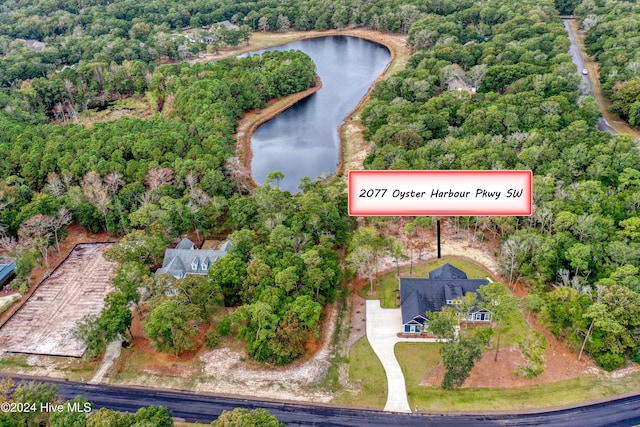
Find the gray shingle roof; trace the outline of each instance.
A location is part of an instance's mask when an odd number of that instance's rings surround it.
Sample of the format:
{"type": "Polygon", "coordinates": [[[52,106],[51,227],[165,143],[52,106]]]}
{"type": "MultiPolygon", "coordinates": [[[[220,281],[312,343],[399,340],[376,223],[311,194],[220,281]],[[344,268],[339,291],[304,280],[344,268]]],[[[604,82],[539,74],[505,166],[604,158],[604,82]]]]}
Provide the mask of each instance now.
{"type": "MultiPolygon", "coordinates": [[[[486,279],[467,279],[466,273],[449,264],[445,265],[431,272],[428,278],[400,278],[400,291],[402,318],[403,323],[407,323],[419,315],[424,316],[427,311],[435,312],[440,311],[447,301],[464,295],[469,292],[476,292],[479,287],[490,282],[486,279]]],[[[482,299],[478,294],[478,300],[482,299]]]]}
{"type": "Polygon", "coordinates": [[[229,250],[231,246],[229,242],[225,242],[220,250],[202,250],[194,249],[194,244],[188,239],[183,239],[175,249],[166,249],[162,267],[156,271],[156,274],[170,274],[177,278],[181,278],[188,274],[206,274],[212,263],[225,255],[229,250]]]}
{"type": "Polygon", "coordinates": [[[434,270],[429,273],[429,279],[467,279],[468,277],[466,273],[452,265],[448,263],[434,270]]]}
{"type": "Polygon", "coordinates": [[[194,242],[187,238],[184,238],[176,247],[176,249],[186,249],[191,250],[195,249],[195,245],[194,242]]]}

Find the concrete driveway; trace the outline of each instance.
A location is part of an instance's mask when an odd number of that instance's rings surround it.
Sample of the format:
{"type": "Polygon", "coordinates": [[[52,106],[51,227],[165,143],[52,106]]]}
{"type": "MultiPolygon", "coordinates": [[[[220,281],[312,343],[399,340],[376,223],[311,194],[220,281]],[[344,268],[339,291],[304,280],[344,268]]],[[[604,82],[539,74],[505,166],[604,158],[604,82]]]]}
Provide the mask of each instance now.
{"type": "Polygon", "coordinates": [[[407,397],[405,379],[394,352],[396,342],[435,342],[437,339],[401,338],[397,336],[402,327],[401,309],[381,309],[379,300],[366,300],[366,330],[369,343],[380,360],[385,370],[388,383],[388,395],[384,411],[411,412],[407,397]]]}
{"type": "Polygon", "coordinates": [[[366,330],[369,343],[380,360],[385,370],[388,383],[388,395],[386,404],[384,408],[385,411],[411,412],[407,398],[405,382],[403,374],[394,353],[394,347],[398,340],[397,334],[402,324],[400,310],[398,309],[381,309],[379,300],[366,300],[366,330]]]}

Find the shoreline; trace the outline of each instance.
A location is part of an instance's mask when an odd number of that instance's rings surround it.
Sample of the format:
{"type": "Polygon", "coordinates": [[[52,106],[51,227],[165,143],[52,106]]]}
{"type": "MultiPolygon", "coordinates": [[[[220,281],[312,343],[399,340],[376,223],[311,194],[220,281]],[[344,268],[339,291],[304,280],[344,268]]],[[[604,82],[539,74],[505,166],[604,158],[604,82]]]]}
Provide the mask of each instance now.
{"type": "Polygon", "coordinates": [[[314,86],[303,91],[287,96],[270,100],[264,108],[256,110],[251,110],[244,113],[243,117],[238,120],[238,128],[235,136],[236,142],[236,154],[242,164],[249,172],[252,186],[256,187],[259,185],[255,181],[251,172],[251,162],[253,154],[251,144],[251,138],[258,126],[274,118],[278,115],[290,108],[300,101],[310,96],[318,91],[322,88],[322,80],[316,75],[314,86]]]}
{"type": "MultiPolygon", "coordinates": [[[[360,134],[355,142],[346,136],[347,127],[354,126],[359,129],[361,128],[359,113],[365,103],[369,100],[371,93],[378,83],[392,73],[394,67],[404,68],[404,64],[398,64],[399,55],[397,50],[402,48],[409,49],[400,44],[404,41],[403,36],[382,33],[377,31],[364,29],[353,29],[339,30],[335,30],[300,32],[276,33],[265,33],[261,35],[269,40],[268,47],[274,47],[300,40],[341,35],[361,38],[384,46],[389,52],[390,58],[385,68],[377,77],[355,107],[347,114],[337,130],[340,143],[338,158],[335,171],[328,180],[332,180],[339,177],[353,168],[353,162],[361,163],[353,153],[357,151],[360,155],[361,146],[365,144],[360,134]]],[[[236,154],[242,164],[249,172],[252,187],[258,185],[253,178],[251,171],[252,150],[251,145],[251,138],[258,126],[275,117],[301,100],[320,90],[323,86],[320,78],[316,76],[316,86],[296,94],[270,101],[265,108],[246,112],[243,117],[238,120],[238,129],[236,135],[236,154]]],[[[214,57],[218,58],[250,52],[264,48],[250,45],[246,48],[225,52],[214,57]]],[[[198,59],[198,61],[209,60],[207,56],[198,59]]]]}

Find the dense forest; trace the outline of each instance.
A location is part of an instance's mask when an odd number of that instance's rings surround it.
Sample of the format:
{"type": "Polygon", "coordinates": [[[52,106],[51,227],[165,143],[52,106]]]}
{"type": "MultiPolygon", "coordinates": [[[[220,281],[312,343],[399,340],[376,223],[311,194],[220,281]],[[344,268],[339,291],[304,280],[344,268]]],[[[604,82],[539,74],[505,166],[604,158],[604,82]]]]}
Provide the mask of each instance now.
{"type": "MultiPolygon", "coordinates": [[[[25,287],[37,253],[46,265],[47,249],[64,226],[74,221],[96,232],[103,229],[126,237],[108,256],[121,264],[114,280],[115,291],[108,296],[102,315],[83,319],[75,334],[88,344],[88,357],[96,357],[108,342],[125,333],[132,320],[127,304],[140,302],[140,289],[146,289],[150,313],[145,326],[148,334],[160,350],[178,353],[195,345],[192,322],[208,322],[211,308],[223,303],[229,306],[245,305],[235,313],[234,322],[244,325],[238,333],[249,342],[249,353],[257,359],[286,363],[304,353],[304,344],[315,329],[325,303],[335,298],[342,276],[335,248],[347,242],[346,197],[339,186],[328,186],[308,181],[301,183],[302,194],[295,199],[272,184],[257,188],[249,195],[249,174],[233,155],[237,120],[245,110],[263,107],[268,99],[295,93],[315,85],[315,66],[308,56],[294,51],[269,53],[242,59],[229,58],[212,64],[189,65],[185,63],[159,66],[145,78],[134,72],[120,76],[119,82],[129,88],[124,93],[140,90],[172,110],[171,115],[158,115],[150,120],[123,119],[88,127],[77,125],[31,124],[0,113],[3,131],[0,140],[3,174],[1,193],[3,247],[18,254],[18,286],[25,287]],[[209,279],[189,278],[172,284],[150,275],[171,239],[190,231],[207,235],[236,230],[229,236],[234,245],[231,252],[211,268],[209,279]],[[176,289],[172,298],[165,295],[172,287],[176,289]],[[180,318],[185,328],[176,327],[180,318]]],[[[102,93],[105,74],[92,72],[85,75],[67,69],[65,81],[86,89],[89,97],[102,93]]],[[[40,94],[13,94],[38,109],[37,102],[47,102],[40,94]]],[[[57,74],[50,79],[32,79],[47,88],[56,88],[60,78],[57,74]]],[[[81,92],[64,92],[66,106],[78,102],[81,92]]]]}
{"type": "Polygon", "coordinates": [[[445,15],[431,15],[414,22],[408,40],[417,50],[405,72],[379,83],[362,115],[367,135],[376,145],[364,164],[370,169],[531,169],[534,174],[534,214],[530,217],[457,218],[456,222],[481,238],[486,233],[496,233],[503,238],[500,256],[503,275],[511,281],[522,279],[534,285],[536,292],[530,301],[532,309],[541,311],[551,330],[579,348],[588,334],[586,348],[599,364],[608,369],[621,365],[628,354],[640,361],[638,330],[640,326],[640,249],[637,229],[640,219],[639,153],[630,137],[599,132],[594,125],[599,114],[592,98],[581,96],[576,68],[567,52],[569,41],[551,2],[500,2],[500,15],[488,17],[470,8],[445,15]],[[468,90],[451,90],[454,83],[468,90]]]}
{"type": "MultiPolygon", "coordinates": [[[[234,155],[235,123],[243,111],[262,106],[271,98],[296,92],[314,85],[314,66],[304,54],[289,52],[189,66],[185,63],[161,64],[246,40],[247,31],[305,30],[359,26],[408,34],[408,43],[416,51],[405,70],[379,83],[362,113],[366,138],[374,143],[364,167],[372,169],[531,169],[534,174],[534,214],[530,217],[465,217],[452,219],[478,240],[489,234],[501,238],[500,262],[503,276],[511,282],[522,279],[533,286],[528,308],[538,311],[554,333],[579,349],[582,345],[601,366],[612,370],[629,358],[640,362],[640,189],[639,154],[631,137],[598,132],[594,126],[599,114],[594,99],[581,93],[576,68],[567,52],[569,41],[558,15],[574,9],[588,28],[587,43],[602,65],[603,86],[621,112],[634,124],[637,100],[636,5],[626,2],[485,1],[344,1],[164,2],[5,2],[0,12],[0,138],[0,223],[3,246],[20,254],[18,269],[24,285],[37,253],[46,260],[46,251],[70,221],[125,236],[108,256],[121,263],[103,314],[80,323],[77,333],[88,341],[90,354],[98,354],[106,342],[127,329],[126,306],[140,302],[139,283],[150,298],[144,328],[160,350],[178,353],[195,345],[192,323],[205,323],[216,306],[240,307],[211,328],[207,346],[234,331],[247,342],[248,354],[261,361],[286,363],[303,354],[307,340],[316,332],[323,304],[339,295],[343,274],[339,252],[379,244],[374,232],[367,240],[361,230],[349,244],[353,225],[346,215],[346,196],[341,185],[304,181],[296,198],[278,188],[276,174],[266,186],[250,189],[248,173],[234,155]],[[151,274],[169,240],[189,231],[202,235],[231,232],[232,251],[213,266],[206,280],[187,278],[170,284],[151,274]],[[87,128],[73,123],[77,113],[135,94],[143,96],[162,113],[149,120],[121,119],[87,128]],[[226,20],[239,25],[237,30],[217,26],[201,29],[226,20]],[[186,26],[204,31],[195,42],[186,26]],[[180,318],[184,328],[166,327],[180,318]],[[33,50],[33,39],[46,44],[33,50]],[[66,125],[48,124],[53,119],[66,125]]],[[[387,248],[398,256],[404,250],[394,243],[387,248]]]]}
{"type": "MultiPolygon", "coordinates": [[[[64,126],[46,124],[33,126],[0,113],[0,155],[4,181],[2,220],[6,235],[15,236],[24,220],[36,214],[51,215],[64,205],[71,211],[78,222],[95,231],[103,228],[111,232],[127,233],[132,226],[153,224],[139,212],[134,220],[129,214],[138,210],[141,197],[146,203],[146,215],[153,215],[151,205],[170,203],[165,200],[185,199],[179,209],[185,210],[187,202],[205,209],[219,197],[229,199],[235,191],[242,192],[246,183],[238,176],[240,165],[233,162],[236,124],[243,111],[264,106],[268,99],[297,92],[315,85],[315,66],[309,58],[299,52],[270,52],[263,55],[240,59],[226,59],[214,65],[202,64],[191,66],[185,63],[161,66],[149,75],[148,84],[143,77],[139,90],[146,91],[161,102],[170,96],[174,110],[175,120],[160,116],[150,120],[124,119],[95,125],[91,128],[71,123],[64,126]]],[[[183,216],[181,223],[160,224],[174,236],[183,233],[191,222],[189,216],[183,216]]],[[[94,72],[85,81],[74,72],[69,75],[80,87],[99,85],[94,72]]],[[[32,103],[48,102],[38,91],[23,95],[23,101],[32,103]]],[[[50,88],[58,86],[58,75],[41,83],[50,88]]],[[[127,75],[127,83],[134,87],[138,76],[134,73],[127,75]]],[[[203,225],[205,233],[215,231],[215,225],[203,225]]]]}
{"type": "Polygon", "coordinates": [[[295,0],[277,1],[270,0],[248,1],[218,0],[209,2],[168,0],[145,2],[128,0],[111,2],[101,0],[84,2],[36,0],[3,2],[0,14],[0,87],[10,87],[25,79],[45,77],[75,63],[101,63],[121,65],[125,61],[141,61],[148,63],[162,58],[185,59],[207,49],[214,51],[226,45],[237,45],[248,38],[248,30],[265,31],[307,30],[363,26],[384,31],[407,32],[415,18],[427,13],[447,13],[473,5],[473,0],[455,2],[438,0],[397,2],[389,0],[366,1],[362,0],[300,1],[295,0]],[[35,51],[26,45],[27,40],[45,42],[40,51],[35,51]],[[215,24],[226,21],[238,25],[236,30],[215,24]],[[181,30],[187,26],[196,31],[190,35],[181,30]],[[212,30],[200,31],[211,26],[212,30]]]}
{"type": "Polygon", "coordinates": [[[632,127],[640,128],[640,5],[634,2],[618,1],[603,1],[597,2],[583,1],[575,10],[576,16],[580,19],[581,27],[586,33],[587,52],[595,57],[599,65],[600,80],[604,95],[612,101],[614,110],[629,122],[632,127]]]}

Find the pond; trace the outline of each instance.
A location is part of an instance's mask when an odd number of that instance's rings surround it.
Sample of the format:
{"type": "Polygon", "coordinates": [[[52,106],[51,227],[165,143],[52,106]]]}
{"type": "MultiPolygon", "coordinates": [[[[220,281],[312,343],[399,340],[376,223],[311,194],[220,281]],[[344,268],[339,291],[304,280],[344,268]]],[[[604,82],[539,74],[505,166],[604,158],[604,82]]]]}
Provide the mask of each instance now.
{"type": "Polygon", "coordinates": [[[314,179],[323,174],[332,175],[337,169],[340,153],[340,139],[337,130],[350,112],[354,109],[390,61],[390,53],[386,47],[364,39],[345,36],[329,36],[294,42],[267,50],[299,50],[310,56],[316,65],[316,71],[322,81],[323,86],[319,91],[297,103],[274,118],[259,126],[252,136],[252,175],[257,184],[263,184],[271,171],[281,171],[285,177],[280,183],[280,188],[295,193],[302,177],[314,179]]]}

